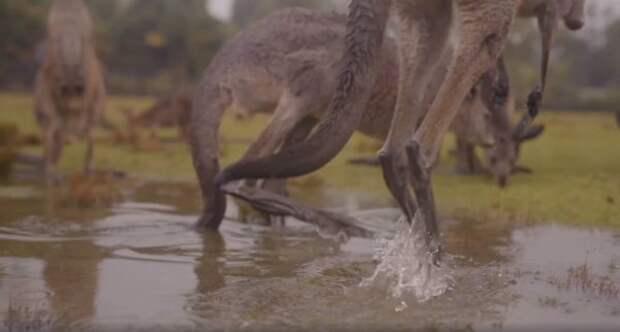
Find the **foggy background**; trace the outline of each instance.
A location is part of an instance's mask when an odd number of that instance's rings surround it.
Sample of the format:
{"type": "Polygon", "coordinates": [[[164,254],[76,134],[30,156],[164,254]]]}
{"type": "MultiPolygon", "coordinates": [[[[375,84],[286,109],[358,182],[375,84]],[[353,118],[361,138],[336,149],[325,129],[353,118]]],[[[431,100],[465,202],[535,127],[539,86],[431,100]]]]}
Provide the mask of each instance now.
{"type": "MultiPolygon", "coordinates": [[[[348,0],[95,0],[85,0],[96,22],[97,30],[97,46],[105,66],[108,89],[112,94],[157,95],[165,93],[181,81],[196,81],[221,45],[243,27],[279,8],[297,6],[345,12],[348,0]]],[[[575,34],[563,31],[557,39],[550,71],[550,84],[546,99],[547,106],[557,109],[602,110],[616,110],[620,104],[620,46],[616,41],[620,41],[620,0],[589,0],[587,10],[588,17],[586,29],[575,34]]],[[[49,0],[1,0],[0,5],[0,31],[4,37],[0,39],[0,90],[27,91],[31,89],[37,61],[37,52],[45,35],[45,22],[49,0]]],[[[507,52],[508,62],[518,97],[523,98],[538,79],[540,40],[533,20],[518,23],[507,52]]]]}

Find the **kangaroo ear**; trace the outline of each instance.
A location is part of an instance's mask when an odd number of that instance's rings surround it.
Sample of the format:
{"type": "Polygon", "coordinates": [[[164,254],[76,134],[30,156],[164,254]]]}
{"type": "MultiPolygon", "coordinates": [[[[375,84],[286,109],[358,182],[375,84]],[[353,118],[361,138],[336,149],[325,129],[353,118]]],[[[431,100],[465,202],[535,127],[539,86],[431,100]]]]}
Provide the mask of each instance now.
{"type": "Polygon", "coordinates": [[[525,129],[522,134],[518,137],[518,141],[521,142],[532,140],[539,137],[545,130],[545,126],[543,125],[532,125],[525,129]]]}

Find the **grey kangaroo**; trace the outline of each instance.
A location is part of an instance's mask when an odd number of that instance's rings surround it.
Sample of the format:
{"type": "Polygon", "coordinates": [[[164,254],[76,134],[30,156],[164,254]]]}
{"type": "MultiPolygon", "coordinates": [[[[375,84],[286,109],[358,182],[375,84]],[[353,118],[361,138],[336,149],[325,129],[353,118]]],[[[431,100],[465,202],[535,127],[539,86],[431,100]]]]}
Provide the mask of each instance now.
{"type": "MultiPolygon", "coordinates": [[[[332,91],[336,89],[337,77],[332,73],[338,68],[338,54],[342,54],[342,42],[346,29],[346,17],[342,16],[316,13],[305,9],[288,9],[269,16],[234,38],[220,51],[207,71],[201,87],[196,95],[192,118],[192,147],[195,167],[199,178],[205,204],[203,214],[198,224],[202,228],[217,228],[222,220],[225,200],[213,181],[218,168],[217,147],[217,132],[222,113],[231,104],[242,117],[258,112],[269,112],[275,107],[275,112],[269,124],[247,151],[243,159],[251,159],[272,154],[278,149],[291,144],[291,137],[305,138],[328,106],[332,91]],[[288,31],[294,31],[295,35],[289,40],[285,39],[288,31]],[[302,44],[298,40],[310,40],[312,44],[302,44]]],[[[365,107],[358,129],[365,134],[383,141],[388,133],[396,102],[398,87],[398,69],[397,46],[388,39],[382,47],[379,63],[377,81],[373,88],[369,102],[365,107]]],[[[459,113],[460,133],[474,144],[489,145],[495,140],[490,135],[487,111],[480,106],[481,92],[473,90],[463,104],[459,113]]],[[[439,85],[447,71],[443,70],[432,80],[432,84],[439,85]]],[[[433,101],[430,95],[426,103],[433,101]]],[[[280,183],[274,188],[281,189],[280,183]]]]}
{"type": "Polygon", "coordinates": [[[48,31],[45,55],[36,77],[35,86],[35,106],[34,110],[37,121],[44,133],[45,159],[45,174],[48,181],[55,176],[55,167],[61,155],[66,134],[72,134],[86,140],[87,149],[84,161],[84,171],[88,172],[91,166],[93,151],[91,129],[105,109],[106,92],[102,75],[102,68],[95,51],[92,20],[87,9],[81,0],[54,0],[50,9],[47,26],[48,31]]]}
{"type": "Polygon", "coordinates": [[[350,5],[343,58],[340,63],[338,85],[326,116],[308,139],[293,145],[265,158],[241,161],[221,171],[216,178],[217,185],[244,178],[282,178],[302,175],[320,168],[341,150],[361,121],[362,113],[371,95],[372,86],[376,79],[386,23],[391,11],[397,16],[399,28],[400,70],[396,108],[385,144],[379,153],[387,186],[400,204],[407,220],[412,221],[416,212],[423,223],[426,244],[434,262],[438,262],[441,252],[434,200],[430,180],[430,170],[435,161],[442,140],[466,96],[483,74],[495,66],[501,54],[519,4],[518,0],[353,0],[350,5]],[[437,91],[426,89],[450,40],[454,41],[448,72],[437,91]],[[436,96],[427,112],[414,111],[422,106],[424,94],[436,96]],[[412,185],[417,199],[414,203],[407,181],[412,185]]]}
{"type": "MultiPolygon", "coordinates": [[[[544,131],[544,126],[528,126],[535,114],[528,112],[521,121],[520,125],[513,130],[509,120],[506,116],[511,112],[507,110],[500,110],[512,107],[507,102],[507,98],[501,98],[495,105],[487,105],[491,110],[493,125],[489,128],[496,131],[493,136],[502,143],[485,150],[485,156],[487,164],[500,186],[506,186],[510,174],[518,172],[531,172],[528,168],[516,164],[522,142],[538,137],[544,131]]],[[[577,30],[582,28],[585,23],[584,9],[586,0],[523,0],[519,8],[518,16],[524,18],[537,18],[541,35],[543,55],[541,65],[540,100],[536,101],[540,104],[545,87],[548,64],[552,43],[560,21],[570,30],[577,30]]],[[[472,144],[459,138],[457,145],[457,154],[459,167],[464,173],[477,172],[480,168],[480,162],[474,153],[474,148],[472,144]]],[[[500,59],[499,68],[499,77],[497,81],[503,91],[509,92],[509,79],[502,59],[500,59]]]]}
{"type": "MultiPolygon", "coordinates": [[[[519,130],[514,130],[509,118],[511,106],[508,102],[508,96],[510,92],[509,77],[502,57],[498,63],[498,70],[487,75],[496,75],[495,81],[483,78],[481,85],[484,90],[480,93],[487,94],[493,91],[490,85],[494,82],[499,85],[496,89],[504,96],[496,96],[486,95],[482,100],[490,110],[490,120],[492,124],[489,128],[493,131],[493,138],[499,141],[490,147],[484,148],[487,170],[474,152],[475,144],[459,131],[460,127],[458,117],[455,121],[457,138],[457,172],[465,174],[477,173],[488,170],[495,178],[498,184],[503,187],[507,184],[511,174],[519,172],[531,172],[531,169],[516,164],[522,143],[537,137],[544,131],[544,126],[525,126],[519,130]]],[[[519,7],[518,17],[525,18],[537,18],[541,34],[543,54],[541,68],[541,96],[544,91],[549,57],[553,40],[560,21],[564,21],[565,26],[570,30],[579,30],[585,23],[584,10],[585,0],[556,0],[552,1],[532,0],[524,0],[519,7]]],[[[528,113],[523,121],[531,121],[528,113]]]]}

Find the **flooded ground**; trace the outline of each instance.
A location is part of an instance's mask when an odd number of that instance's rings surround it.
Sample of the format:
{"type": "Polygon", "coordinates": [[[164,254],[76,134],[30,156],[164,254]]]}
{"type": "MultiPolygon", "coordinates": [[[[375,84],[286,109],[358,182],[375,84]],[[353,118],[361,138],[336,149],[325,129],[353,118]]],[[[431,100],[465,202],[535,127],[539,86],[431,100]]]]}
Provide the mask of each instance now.
{"type": "MultiPolygon", "coordinates": [[[[348,330],[423,329],[472,331],[541,329],[563,331],[601,330],[616,331],[620,330],[620,231],[611,229],[571,228],[552,224],[516,225],[498,220],[442,220],[442,231],[447,250],[444,275],[452,281],[448,293],[421,303],[409,292],[396,299],[389,285],[377,281],[361,288],[360,283],[373,274],[378,263],[374,254],[382,243],[376,239],[352,238],[344,241],[322,238],[312,226],[289,220],[285,226],[263,226],[240,223],[233,203],[220,234],[199,235],[191,229],[199,204],[197,191],[192,186],[169,184],[143,184],[133,191],[124,193],[124,200],[109,209],[76,209],[56,202],[51,195],[33,184],[14,183],[0,193],[0,330],[50,329],[71,330],[150,329],[295,330],[339,329],[348,330]]],[[[343,205],[373,228],[379,238],[392,237],[397,229],[398,209],[378,209],[367,194],[323,192],[315,189],[317,197],[339,197],[343,205]]]]}

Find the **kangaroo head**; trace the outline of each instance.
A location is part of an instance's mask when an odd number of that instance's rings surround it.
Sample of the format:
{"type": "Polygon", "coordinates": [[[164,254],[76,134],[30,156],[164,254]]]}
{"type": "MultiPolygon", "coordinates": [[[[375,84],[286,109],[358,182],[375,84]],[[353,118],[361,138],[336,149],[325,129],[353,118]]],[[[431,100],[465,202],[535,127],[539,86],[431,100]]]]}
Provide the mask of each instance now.
{"type": "Polygon", "coordinates": [[[527,168],[516,165],[520,154],[521,146],[524,142],[535,140],[544,132],[545,128],[543,125],[532,125],[516,136],[510,131],[505,131],[501,133],[496,132],[495,136],[495,145],[485,149],[485,158],[490,172],[494,177],[500,187],[505,187],[508,183],[511,175],[518,172],[529,172],[527,168]]]}
{"type": "Polygon", "coordinates": [[[486,148],[484,153],[487,166],[489,171],[493,176],[500,187],[505,187],[508,183],[510,176],[513,171],[513,167],[516,163],[518,155],[518,144],[512,139],[511,135],[503,133],[498,135],[496,132],[495,139],[495,143],[493,146],[486,148]]]}

